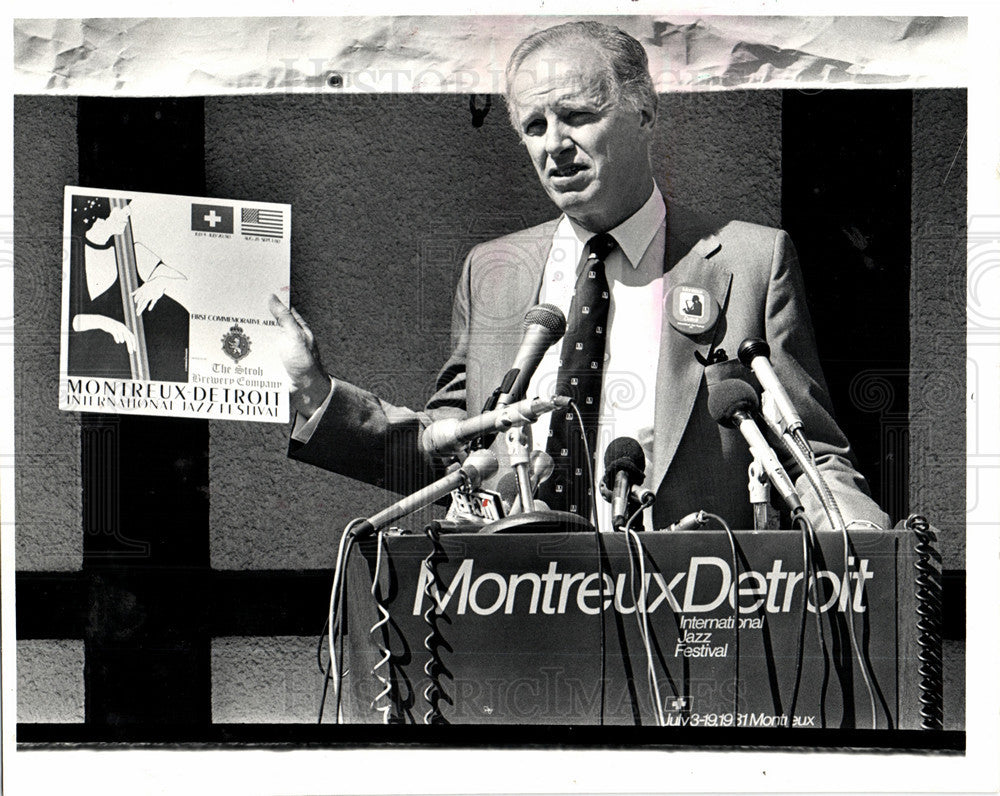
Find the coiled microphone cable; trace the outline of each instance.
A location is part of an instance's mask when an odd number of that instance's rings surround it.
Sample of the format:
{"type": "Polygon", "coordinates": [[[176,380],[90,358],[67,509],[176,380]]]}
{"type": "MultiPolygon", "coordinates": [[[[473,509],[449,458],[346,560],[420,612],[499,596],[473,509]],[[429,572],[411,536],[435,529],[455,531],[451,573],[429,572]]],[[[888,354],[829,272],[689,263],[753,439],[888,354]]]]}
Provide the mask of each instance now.
{"type": "Polygon", "coordinates": [[[917,614],[919,676],[921,729],[943,730],[943,703],[942,699],[943,669],[941,620],[940,616],[942,603],[941,586],[936,568],[933,563],[936,553],[934,546],[934,535],[926,518],[917,514],[910,514],[904,526],[912,531],[916,539],[915,551],[917,555],[915,584],[917,601],[917,614]]]}

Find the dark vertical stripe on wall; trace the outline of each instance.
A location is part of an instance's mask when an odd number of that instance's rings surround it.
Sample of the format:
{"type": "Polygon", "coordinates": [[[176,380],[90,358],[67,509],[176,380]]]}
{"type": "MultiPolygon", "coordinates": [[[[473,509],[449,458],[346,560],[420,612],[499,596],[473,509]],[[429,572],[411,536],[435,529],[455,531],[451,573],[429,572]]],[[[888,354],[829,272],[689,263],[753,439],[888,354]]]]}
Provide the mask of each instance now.
{"type": "Polygon", "coordinates": [[[787,91],[783,95],[782,222],[798,248],[820,354],[839,423],[849,438],[876,500],[896,519],[906,515],[908,508],[909,331],[912,92],[905,90],[879,91],[827,91],[811,93],[787,91]]]}
{"type": "MultiPolygon", "coordinates": [[[[84,626],[85,651],[86,723],[95,726],[204,725],[211,721],[210,648],[203,595],[209,567],[208,501],[208,421],[132,416],[82,414],[83,567],[87,580],[87,614],[84,626]]],[[[78,108],[79,179],[81,186],[141,191],[200,195],[204,194],[204,112],[202,99],[138,99],[80,98],[78,108]]]]}

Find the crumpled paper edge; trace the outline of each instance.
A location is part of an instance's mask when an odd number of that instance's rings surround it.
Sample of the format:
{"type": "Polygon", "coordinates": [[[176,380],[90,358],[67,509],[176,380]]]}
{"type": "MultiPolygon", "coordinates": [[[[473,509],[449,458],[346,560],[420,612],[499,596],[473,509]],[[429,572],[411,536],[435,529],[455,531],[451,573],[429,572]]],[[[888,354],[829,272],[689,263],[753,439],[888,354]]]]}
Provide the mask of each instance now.
{"type": "MultiPolygon", "coordinates": [[[[14,23],[14,93],[116,96],[302,93],[496,93],[502,91],[504,62],[518,41],[532,31],[578,17],[523,16],[465,16],[354,17],[18,19],[14,23]]],[[[894,17],[682,16],[600,16],[634,35],[646,46],[657,91],[708,91],[759,88],[950,87],[967,85],[967,19],[963,17],[894,17]]]]}

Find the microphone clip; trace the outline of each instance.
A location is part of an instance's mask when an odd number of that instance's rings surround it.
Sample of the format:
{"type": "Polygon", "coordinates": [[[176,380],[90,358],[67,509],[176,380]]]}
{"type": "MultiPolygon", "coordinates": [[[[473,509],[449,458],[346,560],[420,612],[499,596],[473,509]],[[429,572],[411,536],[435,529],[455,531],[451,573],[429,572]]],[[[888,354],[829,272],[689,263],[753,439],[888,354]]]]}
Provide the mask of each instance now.
{"type": "MultiPolygon", "coordinates": [[[[648,489],[643,488],[637,485],[633,485],[629,492],[627,500],[627,518],[640,509],[646,509],[652,506],[656,500],[655,493],[648,489]]],[[[602,498],[609,503],[613,500],[613,490],[609,488],[602,479],[599,484],[599,491],[602,498]]],[[[644,531],[641,514],[636,531],[644,531]]],[[[615,530],[621,530],[624,526],[624,522],[621,527],[616,527],[615,530]]]]}
{"type": "Polygon", "coordinates": [[[728,361],[728,356],[724,348],[719,348],[709,351],[707,356],[702,355],[699,351],[695,351],[694,355],[697,361],[704,367],[706,367],[728,361]]]}

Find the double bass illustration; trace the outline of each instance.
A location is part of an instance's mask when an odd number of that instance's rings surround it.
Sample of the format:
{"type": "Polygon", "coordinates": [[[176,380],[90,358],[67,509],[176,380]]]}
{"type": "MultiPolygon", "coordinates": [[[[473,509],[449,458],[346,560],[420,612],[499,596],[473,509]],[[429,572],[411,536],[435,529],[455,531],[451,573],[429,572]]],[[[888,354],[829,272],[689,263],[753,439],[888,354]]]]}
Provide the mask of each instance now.
{"type": "Polygon", "coordinates": [[[189,317],[186,307],[170,296],[170,286],[186,279],[181,270],[164,262],[148,244],[136,239],[129,199],[73,195],[71,213],[70,316],[67,371],[71,375],[159,381],[188,381],[189,317]]]}

